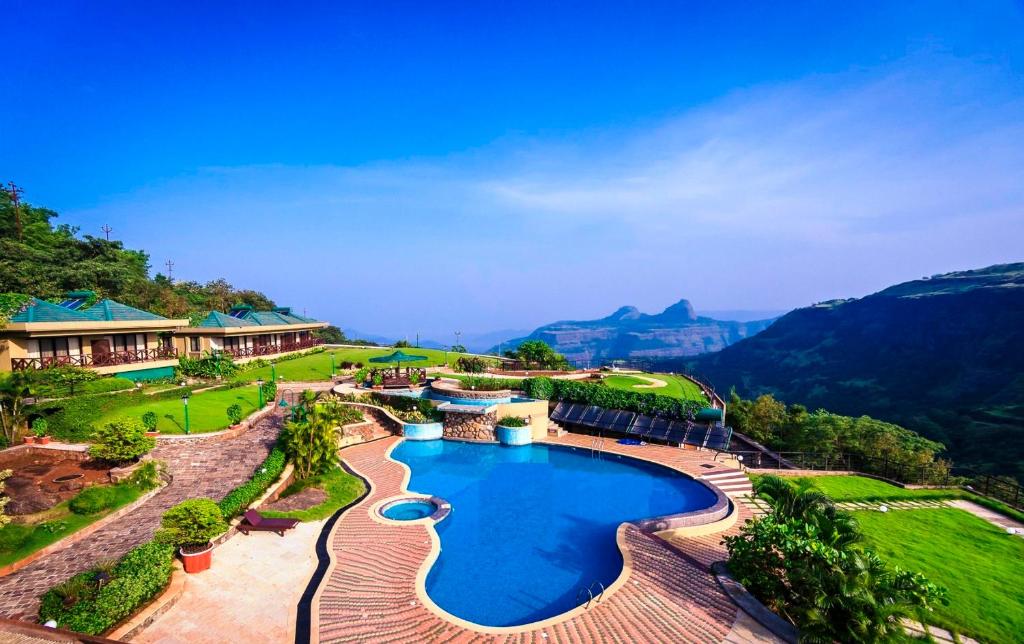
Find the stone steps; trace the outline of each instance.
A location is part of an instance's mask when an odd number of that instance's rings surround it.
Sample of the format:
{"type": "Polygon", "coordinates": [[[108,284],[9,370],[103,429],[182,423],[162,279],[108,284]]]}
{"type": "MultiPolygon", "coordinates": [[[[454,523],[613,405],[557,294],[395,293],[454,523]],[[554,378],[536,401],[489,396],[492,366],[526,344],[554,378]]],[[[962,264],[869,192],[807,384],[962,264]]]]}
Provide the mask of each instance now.
{"type": "Polygon", "coordinates": [[[698,478],[714,485],[729,497],[747,496],[752,495],[753,491],[752,485],[749,479],[745,473],[739,470],[730,468],[721,468],[705,473],[698,478]]]}

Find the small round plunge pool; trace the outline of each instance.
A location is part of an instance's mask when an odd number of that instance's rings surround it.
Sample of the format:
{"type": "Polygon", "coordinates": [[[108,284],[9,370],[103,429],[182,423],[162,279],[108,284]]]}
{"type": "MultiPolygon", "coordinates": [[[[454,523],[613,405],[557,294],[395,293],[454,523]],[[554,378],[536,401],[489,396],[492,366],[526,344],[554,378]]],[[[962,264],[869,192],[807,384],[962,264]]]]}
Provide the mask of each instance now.
{"type": "Polygon", "coordinates": [[[399,502],[384,508],[381,513],[386,518],[399,521],[409,521],[427,518],[437,511],[437,506],[432,502],[428,500],[409,500],[399,502]]]}

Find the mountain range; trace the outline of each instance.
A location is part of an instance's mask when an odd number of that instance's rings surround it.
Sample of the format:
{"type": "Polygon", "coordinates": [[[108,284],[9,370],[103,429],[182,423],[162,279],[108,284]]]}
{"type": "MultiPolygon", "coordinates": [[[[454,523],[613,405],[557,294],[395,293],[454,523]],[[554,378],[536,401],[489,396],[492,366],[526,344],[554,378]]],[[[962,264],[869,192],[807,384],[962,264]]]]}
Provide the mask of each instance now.
{"type": "MultiPolygon", "coordinates": [[[[742,339],[753,335],[768,327],[774,320],[732,321],[720,320],[697,315],[689,301],[682,299],[657,314],[645,314],[633,306],[623,306],[609,316],[595,320],[571,320],[555,322],[538,328],[528,335],[510,340],[502,345],[502,349],[510,349],[527,340],[542,340],[572,361],[596,363],[612,359],[650,360],[655,359],[682,358],[720,350],[742,339]]],[[[492,346],[491,351],[498,351],[498,346],[492,346]]]]}
{"type": "MultiPolygon", "coordinates": [[[[687,365],[712,381],[721,391],[734,387],[744,398],[768,392],[783,400],[851,415],[866,414],[899,424],[945,444],[956,463],[1024,479],[1024,262],[945,274],[899,284],[862,298],[824,302],[789,312],[760,333],[719,351],[687,361],[687,365]]],[[[661,364],[662,370],[681,366],[670,360],[661,364]]]]}

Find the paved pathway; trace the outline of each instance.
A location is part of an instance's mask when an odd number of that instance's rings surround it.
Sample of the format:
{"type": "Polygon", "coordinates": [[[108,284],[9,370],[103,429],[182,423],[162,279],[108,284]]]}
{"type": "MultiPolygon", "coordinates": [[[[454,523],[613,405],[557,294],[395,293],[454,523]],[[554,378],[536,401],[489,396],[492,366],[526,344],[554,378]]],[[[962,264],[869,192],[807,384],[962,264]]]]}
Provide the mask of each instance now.
{"type": "MultiPolygon", "coordinates": [[[[431,535],[423,525],[388,525],[371,519],[369,508],[379,500],[400,493],[405,468],[383,456],[397,437],[343,449],[344,460],[373,483],[370,495],[339,518],[330,540],[333,564],[314,603],[314,635],[319,641],[342,642],[382,641],[395,642],[450,641],[574,642],[587,641],[614,642],[657,641],[717,642],[722,641],[772,641],[758,625],[739,619],[740,613],[706,570],[709,562],[724,558],[721,533],[694,539],[680,539],[671,544],[630,526],[625,529],[625,541],[633,566],[626,583],[589,610],[554,625],[509,633],[483,633],[458,625],[429,610],[419,601],[414,580],[431,550],[431,535]]],[[[605,450],[641,456],[699,475],[708,455],[661,446],[634,446],[608,445],[605,450]]],[[[568,435],[553,442],[589,447],[590,437],[568,435]]],[[[738,505],[742,520],[751,513],[738,505]]]]}
{"type": "Polygon", "coordinates": [[[172,608],[131,641],[158,644],[219,644],[225,642],[293,642],[295,638],[295,608],[317,564],[314,546],[324,522],[301,523],[283,537],[270,533],[255,532],[247,536],[239,534],[216,548],[213,567],[202,573],[187,576],[184,593],[172,608]]]}
{"type": "Polygon", "coordinates": [[[160,441],[151,454],[156,459],[165,461],[173,478],[171,483],[141,507],[97,531],[82,541],[43,558],[18,571],[0,579],[0,617],[34,620],[37,613],[39,596],[53,585],[89,568],[99,560],[119,557],[132,548],[151,539],[165,510],[185,499],[205,496],[218,500],[233,488],[249,478],[257,465],[265,459],[276,438],[281,422],[279,416],[269,416],[239,436],[232,439],[200,438],[190,440],[160,441]]]}

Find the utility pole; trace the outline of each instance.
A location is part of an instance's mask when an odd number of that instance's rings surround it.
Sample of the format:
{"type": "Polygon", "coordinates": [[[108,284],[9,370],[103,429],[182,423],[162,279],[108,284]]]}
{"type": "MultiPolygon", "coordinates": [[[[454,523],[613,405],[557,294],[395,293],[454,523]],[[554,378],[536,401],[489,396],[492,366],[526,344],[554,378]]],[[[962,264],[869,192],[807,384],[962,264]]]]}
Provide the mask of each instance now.
{"type": "Polygon", "coordinates": [[[23,240],[23,230],[20,213],[20,195],[24,192],[22,188],[18,187],[13,181],[8,181],[8,187],[2,189],[7,193],[13,204],[15,217],[16,227],[19,242],[23,240]]]}
{"type": "Polygon", "coordinates": [[[106,241],[109,241],[109,236],[113,229],[108,224],[104,224],[100,229],[105,235],[106,241]]]}
{"type": "Polygon", "coordinates": [[[456,338],[456,345],[461,345],[460,338],[461,334],[462,336],[462,331],[455,331],[454,334],[456,338]]]}
{"type": "Polygon", "coordinates": [[[167,271],[168,273],[167,277],[169,282],[173,281],[172,277],[174,262],[169,259],[164,263],[167,267],[167,271]]]}

